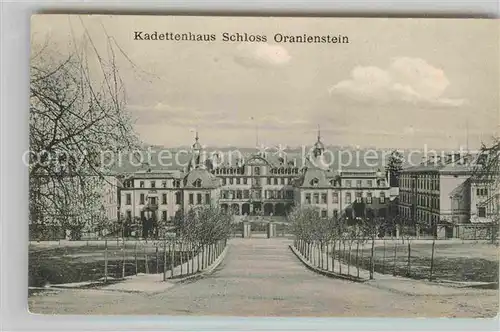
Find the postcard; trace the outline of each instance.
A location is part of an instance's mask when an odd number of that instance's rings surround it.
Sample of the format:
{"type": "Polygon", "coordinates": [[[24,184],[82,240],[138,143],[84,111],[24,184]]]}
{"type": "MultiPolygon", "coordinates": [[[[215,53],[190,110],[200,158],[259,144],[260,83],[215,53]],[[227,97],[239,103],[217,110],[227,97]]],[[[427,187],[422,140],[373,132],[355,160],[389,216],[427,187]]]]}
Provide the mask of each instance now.
{"type": "Polygon", "coordinates": [[[497,20],[483,19],[433,19],[373,18],[87,15],[42,14],[31,17],[29,150],[22,157],[29,171],[29,311],[38,314],[145,315],[277,317],[495,317],[498,312],[498,233],[500,217],[499,44],[497,20]]]}

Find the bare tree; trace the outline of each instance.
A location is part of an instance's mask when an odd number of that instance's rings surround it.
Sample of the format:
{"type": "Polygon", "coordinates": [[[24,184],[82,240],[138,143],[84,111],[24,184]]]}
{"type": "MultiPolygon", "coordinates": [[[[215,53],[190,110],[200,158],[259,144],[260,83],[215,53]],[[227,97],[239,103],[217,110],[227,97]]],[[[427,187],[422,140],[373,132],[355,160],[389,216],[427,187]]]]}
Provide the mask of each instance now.
{"type": "Polygon", "coordinates": [[[494,137],[490,144],[483,143],[473,167],[472,182],[477,185],[484,186],[487,190],[487,194],[486,198],[479,202],[479,206],[484,207],[491,221],[491,227],[490,238],[492,243],[498,242],[498,235],[500,220],[500,137],[494,137]]]}
{"type": "MultiPolygon", "coordinates": [[[[51,52],[45,47],[38,49],[34,46],[31,61],[30,79],[30,118],[29,127],[30,149],[29,160],[30,192],[30,222],[34,224],[51,225],[60,225],[70,230],[75,239],[85,227],[91,225],[92,218],[99,218],[102,202],[103,186],[110,184],[109,177],[113,175],[112,168],[108,167],[109,161],[102,158],[104,150],[110,155],[133,150],[137,145],[137,138],[133,130],[131,120],[126,110],[125,89],[119,75],[113,45],[108,46],[108,57],[104,57],[93,47],[76,48],[70,55],[64,55],[51,52]]],[[[93,45],[91,38],[87,35],[80,45],[93,45]]]]}

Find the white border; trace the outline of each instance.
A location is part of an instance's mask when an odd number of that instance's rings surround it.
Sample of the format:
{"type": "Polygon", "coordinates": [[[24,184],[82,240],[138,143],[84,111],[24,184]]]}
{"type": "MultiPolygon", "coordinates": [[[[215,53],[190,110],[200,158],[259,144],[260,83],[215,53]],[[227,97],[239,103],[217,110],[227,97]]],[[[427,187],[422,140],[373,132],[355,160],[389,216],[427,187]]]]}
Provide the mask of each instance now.
{"type": "Polygon", "coordinates": [[[477,1],[368,1],[292,1],[200,1],[125,1],[101,2],[88,0],[84,2],[76,1],[40,1],[36,4],[22,1],[1,4],[1,61],[0,166],[1,262],[1,302],[0,331],[130,330],[299,330],[455,330],[498,330],[498,320],[446,319],[353,319],[249,318],[202,317],[114,316],[46,316],[29,314],[27,310],[27,257],[28,215],[28,173],[21,159],[22,152],[28,148],[29,63],[30,14],[37,12],[79,12],[157,14],[235,14],[290,15],[341,16],[484,17],[499,17],[499,0],[477,1]]]}

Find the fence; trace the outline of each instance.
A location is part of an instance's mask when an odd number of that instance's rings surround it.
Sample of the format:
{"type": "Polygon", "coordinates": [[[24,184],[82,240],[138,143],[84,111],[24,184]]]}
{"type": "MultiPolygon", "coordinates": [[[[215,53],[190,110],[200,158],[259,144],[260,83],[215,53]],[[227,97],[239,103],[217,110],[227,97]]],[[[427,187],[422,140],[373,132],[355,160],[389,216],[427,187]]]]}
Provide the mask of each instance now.
{"type": "Polygon", "coordinates": [[[226,240],[207,245],[199,245],[195,243],[162,240],[154,241],[142,241],[138,240],[126,241],[69,241],[35,244],[30,245],[29,262],[29,285],[41,287],[47,284],[55,284],[102,280],[106,282],[141,273],[152,274],[163,274],[164,279],[181,277],[194,274],[211,265],[223,251],[226,244],[226,240]]]}
{"type": "Polygon", "coordinates": [[[499,266],[496,246],[486,242],[479,243],[454,241],[410,240],[375,240],[372,247],[372,240],[346,239],[345,240],[323,243],[295,240],[294,246],[310,263],[319,268],[345,275],[366,278],[370,278],[370,272],[384,274],[407,277],[416,279],[493,282],[498,282],[498,272],[499,266]]]}

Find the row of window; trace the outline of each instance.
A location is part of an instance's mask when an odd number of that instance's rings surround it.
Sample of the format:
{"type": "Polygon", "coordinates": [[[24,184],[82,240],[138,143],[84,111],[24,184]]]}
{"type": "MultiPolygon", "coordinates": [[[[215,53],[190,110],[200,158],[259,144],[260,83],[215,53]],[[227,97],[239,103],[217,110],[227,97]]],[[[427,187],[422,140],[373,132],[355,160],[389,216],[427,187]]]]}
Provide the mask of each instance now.
{"type": "MultiPolygon", "coordinates": [[[[268,177],[266,178],[260,178],[254,179],[254,185],[287,185],[293,183],[293,177],[268,177]]],[[[222,185],[238,185],[242,184],[244,185],[248,184],[248,177],[222,177],[222,185]]],[[[355,180],[355,187],[361,188],[362,187],[374,187],[374,183],[373,180],[355,180]]],[[[139,181],[139,188],[157,188],[157,181],[153,180],[148,181],[139,181]]],[[[134,188],[134,180],[128,180],[124,182],[124,188],[134,188]]],[[[181,180],[177,179],[173,181],[173,188],[181,188],[181,180]]],[[[353,180],[345,180],[345,187],[349,188],[353,188],[353,180]]],[[[386,183],[384,179],[377,180],[378,187],[385,187],[386,183]]],[[[168,188],[168,184],[167,180],[162,180],[159,188],[168,188]]],[[[192,183],[194,187],[200,187],[203,185],[199,179],[192,183]]],[[[336,186],[340,183],[334,179],[330,180],[330,186],[336,186]]],[[[311,185],[315,186],[319,184],[319,180],[315,178],[316,179],[311,180],[311,185]]]]}
{"type": "MultiPolygon", "coordinates": [[[[201,193],[197,193],[196,196],[196,205],[200,205],[203,204],[203,196],[201,193]]],[[[188,201],[190,205],[194,205],[195,203],[195,194],[191,193],[189,195],[189,199],[188,201]]],[[[205,195],[205,199],[204,204],[211,204],[211,197],[209,193],[206,193],[205,195]]]]}
{"type": "MultiPolygon", "coordinates": [[[[221,197],[224,199],[249,199],[251,195],[250,190],[221,190],[221,197]]],[[[265,190],[264,195],[265,199],[293,199],[294,195],[292,190],[265,190]]],[[[254,198],[261,198],[261,194],[260,191],[254,191],[254,198]]]]}
{"type": "MultiPolygon", "coordinates": [[[[215,175],[216,174],[233,175],[233,174],[238,175],[244,175],[245,171],[244,168],[240,167],[231,167],[229,168],[218,168],[214,170],[215,175]]],[[[295,167],[281,167],[279,168],[271,168],[270,171],[271,174],[299,174],[299,168],[295,167]]],[[[261,174],[261,170],[259,166],[255,166],[253,169],[253,174],[255,175],[259,175],[261,174]]]]}
{"type": "MultiPolygon", "coordinates": [[[[327,193],[305,193],[305,204],[327,204],[327,193]]],[[[358,204],[364,202],[368,204],[372,204],[373,200],[372,193],[367,193],[365,198],[361,192],[357,192],[355,195],[355,200],[358,204]]],[[[336,193],[332,193],[332,204],[339,204],[339,194],[335,192],[336,193]]],[[[345,198],[345,204],[352,204],[352,193],[346,193],[345,198]]],[[[380,192],[379,197],[379,202],[384,205],[386,200],[384,192],[380,192]]]]}
{"type": "MultiPolygon", "coordinates": [[[[289,178],[281,177],[282,178],[274,177],[269,177],[267,178],[253,178],[253,183],[251,184],[258,185],[282,185],[293,184],[293,178],[289,178]]],[[[234,184],[238,185],[242,184],[244,185],[248,184],[248,177],[230,177],[228,178],[222,178],[222,185],[234,185],[234,184]]]]}
{"type": "MultiPolygon", "coordinates": [[[[158,204],[157,199],[158,198],[154,196],[152,197],[148,197],[148,203],[154,205],[158,204]]],[[[175,204],[181,204],[181,194],[180,192],[176,192],[175,197],[175,204]]],[[[140,206],[145,204],[145,199],[146,197],[144,193],[141,193],[139,197],[139,202],[140,206]]],[[[161,195],[161,204],[168,204],[167,199],[167,194],[165,193],[161,195]]],[[[126,205],[130,205],[132,204],[131,199],[131,195],[130,193],[126,193],[126,205]]]]}
{"type": "Polygon", "coordinates": [[[476,191],[476,195],[479,196],[488,196],[488,189],[486,188],[477,188],[476,191]]]}
{"type": "Polygon", "coordinates": [[[413,188],[416,186],[417,189],[428,190],[439,190],[439,177],[436,175],[418,175],[416,179],[408,175],[403,175],[400,180],[401,188],[413,188]]]}
{"type": "MultiPolygon", "coordinates": [[[[145,181],[140,180],[142,181],[139,181],[139,188],[146,188],[146,185],[148,185],[148,188],[157,188],[157,181],[153,180],[145,181]]],[[[134,188],[134,180],[128,180],[124,181],[124,187],[127,188],[134,188]]],[[[176,188],[180,188],[181,186],[181,180],[177,179],[173,180],[173,187],[176,188]]],[[[163,188],[168,188],[168,184],[167,180],[161,180],[160,187],[163,188]]]]}
{"type": "MultiPolygon", "coordinates": [[[[440,200],[438,196],[434,196],[424,195],[418,194],[416,204],[419,206],[434,209],[439,209],[440,207],[440,200]]],[[[414,203],[413,198],[414,196],[410,193],[405,192],[401,192],[400,195],[400,199],[401,203],[412,204],[414,203]]]]}
{"type": "MultiPolygon", "coordinates": [[[[166,210],[162,210],[161,213],[161,221],[166,221],[167,219],[167,212],[166,210]]],[[[127,220],[132,220],[132,211],[128,210],[125,212],[125,216],[127,220]]],[[[142,220],[145,216],[145,211],[141,211],[140,213],[140,217],[142,220]]]]}

